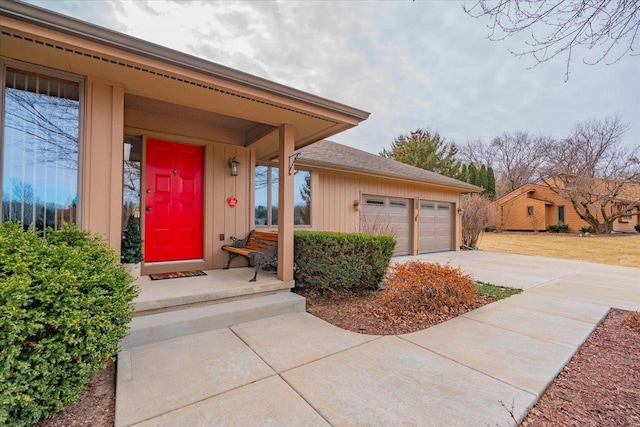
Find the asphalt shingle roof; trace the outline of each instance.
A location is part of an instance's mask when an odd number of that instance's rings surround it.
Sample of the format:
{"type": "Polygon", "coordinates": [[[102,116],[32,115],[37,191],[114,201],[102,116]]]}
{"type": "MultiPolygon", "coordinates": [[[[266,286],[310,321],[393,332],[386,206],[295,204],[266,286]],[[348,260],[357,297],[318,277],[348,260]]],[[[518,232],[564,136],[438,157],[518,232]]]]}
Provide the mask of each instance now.
{"type": "Polygon", "coordinates": [[[479,192],[483,189],[465,182],[393,160],[327,140],[323,140],[298,150],[300,154],[298,161],[323,166],[328,166],[339,169],[358,170],[378,175],[419,181],[427,183],[454,187],[471,192],[479,192]]]}

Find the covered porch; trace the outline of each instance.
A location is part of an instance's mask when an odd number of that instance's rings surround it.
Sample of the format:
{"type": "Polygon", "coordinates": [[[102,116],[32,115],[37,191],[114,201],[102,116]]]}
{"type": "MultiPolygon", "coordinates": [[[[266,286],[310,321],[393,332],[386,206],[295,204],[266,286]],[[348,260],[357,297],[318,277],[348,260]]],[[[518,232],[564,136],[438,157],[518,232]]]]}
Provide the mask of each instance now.
{"type": "MultiPolygon", "coordinates": [[[[213,270],[224,267],[227,255],[220,249],[232,236],[243,237],[256,226],[254,208],[256,164],[269,164],[278,168],[278,181],[274,188],[277,201],[278,261],[278,279],[287,283],[293,279],[294,151],[355,126],[369,116],[366,112],[277,83],[78,20],[21,3],[8,3],[2,5],[1,65],[20,81],[69,81],[77,91],[78,135],[66,141],[78,186],[69,197],[78,213],[75,220],[81,228],[103,235],[110,247],[120,252],[124,220],[132,214],[139,219],[145,245],[155,241],[157,251],[146,247],[142,275],[192,269],[213,270]],[[149,150],[157,141],[172,144],[165,154],[149,150]],[[127,167],[137,170],[138,186],[127,183],[127,167]],[[188,152],[198,157],[186,166],[176,162],[188,152]],[[237,173],[230,173],[229,164],[233,159],[241,164],[237,173]],[[232,207],[228,199],[238,199],[232,207]],[[186,192],[191,199],[183,201],[186,192]]],[[[13,89],[28,92],[31,88],[15,83],[13,89]]]]}

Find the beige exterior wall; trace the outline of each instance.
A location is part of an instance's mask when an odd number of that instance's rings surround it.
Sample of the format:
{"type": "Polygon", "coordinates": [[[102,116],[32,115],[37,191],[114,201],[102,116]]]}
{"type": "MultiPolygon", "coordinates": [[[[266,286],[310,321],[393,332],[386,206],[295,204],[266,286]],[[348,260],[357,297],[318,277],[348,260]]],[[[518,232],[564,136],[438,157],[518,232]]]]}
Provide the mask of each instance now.
{"type": "Polygon", "coordinates": [[[82,212],[81,226],[89,231],[103,235],[110,246],[115,250],[120,251],[122,197],[123,139],[122,131],[123,125],[124,92],[122,86],[112,82],[88,79],[86,86],[86,101],[84,134],[85,143],[81,147],[80,156],[83,161],[79,170],[82,196],[80,205],[82,212]]]}
{"type": "Polygon", "coordinates": [[[350,173],[306,167],[312,171],[312,204],[311,229],[316,230],[347,232],[359,232],[362,212],[354,208],[354,202],[362,203],[362,195],[368,195],[405,198],[413,200],[414,220],[412,230],[412,254],[418,254],[418,239],[419,203],[414,202],[418,199],[454,203],[455,248],[459,248],[461,243],[461,236],[460,217],[456,212],[460,204],[460,193],[454,190],[389,178],[383,178],[354,173],[350,173]]]}

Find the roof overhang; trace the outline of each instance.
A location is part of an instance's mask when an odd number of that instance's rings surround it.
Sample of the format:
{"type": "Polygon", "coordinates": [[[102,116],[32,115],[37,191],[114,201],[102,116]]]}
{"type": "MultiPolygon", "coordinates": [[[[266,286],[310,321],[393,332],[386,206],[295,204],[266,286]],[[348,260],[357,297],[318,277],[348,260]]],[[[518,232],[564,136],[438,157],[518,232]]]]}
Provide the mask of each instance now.
{"type": "Polygon", "coordinates": [[[37,7],[12,1],[0,3],[0,55],[6,58],[49,67],[76,74],[121,84],[126,93],[256,123],[246,133],[244,145],[255,149],[257,159],[271,159],[277,156],[280,126],[287,123],[295,128],[295,149],[300,148],[355,126],[370,116],[367,112],[183,53],[37,7]]]}
{"type": "Polygon", "coordinates": [[[401,182],[431,186],[461,193],[480,193],[483,191],[481,188],[473,186],[458,186],[451,184],[444,184],[439,182],[410,178],[405,176],[387,173],[383,171],[376,172],[368,170],[336,165],[328,162],[314,161],[300,159],[295,162],[297,166],[321,169],[329,171],[340,172],[382,179],[392,179],[401,182]]]}

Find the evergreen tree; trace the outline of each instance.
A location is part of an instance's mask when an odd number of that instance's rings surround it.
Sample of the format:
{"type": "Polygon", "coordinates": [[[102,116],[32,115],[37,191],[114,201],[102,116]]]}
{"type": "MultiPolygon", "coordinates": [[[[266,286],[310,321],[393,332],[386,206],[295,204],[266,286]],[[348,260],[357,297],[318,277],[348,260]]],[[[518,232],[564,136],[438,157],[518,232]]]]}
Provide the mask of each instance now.
{"type": "Polygon", "coordinates": [[[473,185],[477,185],[478,179],[477,177],[478,173],[477,169],[473,163],[470,163],[468,169],[468,178],[467,182],[468,182],[473,185]]]}
{"type": "Polygon", "coordinates": [[[483,164],[480,169],[479,172],[478,178],[479,184],[477,184],[485,190],[483,194],[486,196],[486,194],[488,187],[487,167],[483,164]]]}
{"type": "Polygon", "coordinates": [[[462,164],[461,170],[457,178],[458,179],[462,181],[467,182],[468,178],[467,164],[462,164]]]}
{"type": "Polygon", "coordinates": [[[136,264],[142,261],[143,257],[141,249],[141,245],[142,243],[139,219],[131,215],[124,230],[121,246],[121,263],[127,263],[136,264]]]}
{"type": "Polygon", "coordinates": [[[496,184],[495,179],[495,175],[492,167],[490,165],[487,169],[487,181],[488,185],[487,190],[487,197],[491,199],[495,199],[496,194],[496,190],[495,186],[496,184]]]}
{"type": "Polygon", "coordinates": [[[418,129],[407,135],[401,135],[394,140],[389,150],[383,149],[380,155],[398,161],[454,178],[458,176],[460,172],[461,162],[456,157],[458,150],[454,143],[449,143],[436,132],[426,129],[418,129]]]}

